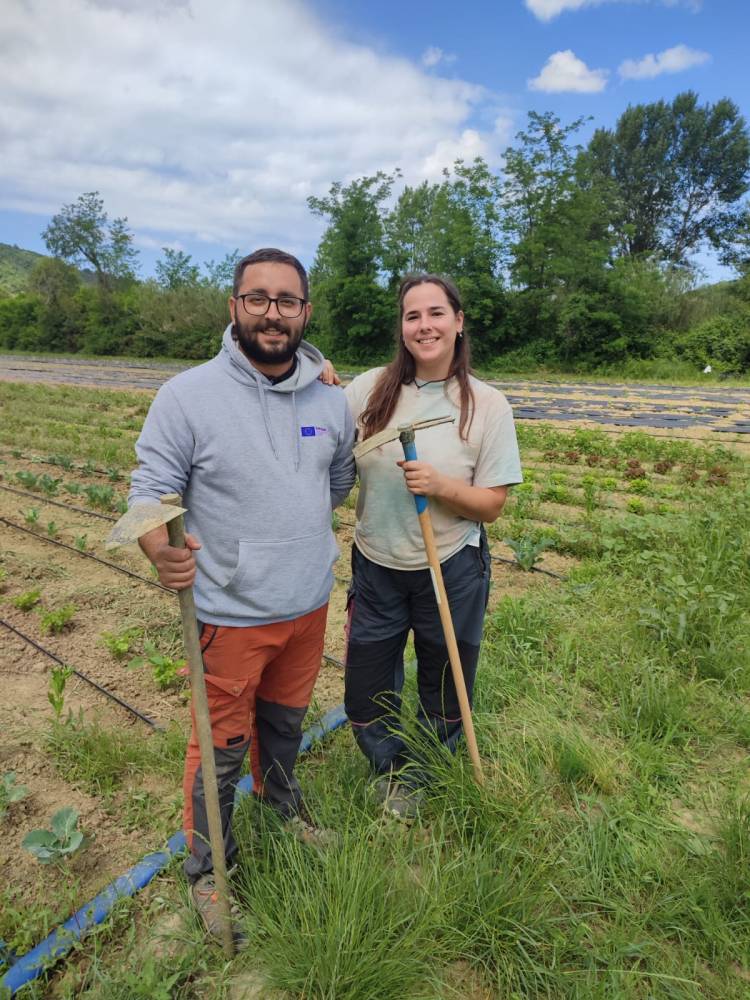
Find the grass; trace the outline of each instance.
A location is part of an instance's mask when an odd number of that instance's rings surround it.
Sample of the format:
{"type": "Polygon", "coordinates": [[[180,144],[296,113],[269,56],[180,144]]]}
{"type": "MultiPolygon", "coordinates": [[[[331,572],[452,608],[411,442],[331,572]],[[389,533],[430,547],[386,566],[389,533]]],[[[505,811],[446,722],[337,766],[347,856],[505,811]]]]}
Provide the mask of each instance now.
{"type": "MultiPolygon", "coordinates": [[[[475,724],[488,780],[478,789],[464,754],[453,759],[425,746],[433,777],[432,792],[420,821],[408,828],[383,818],[374,803],[365,766],[348,731],[339,731],[299,765],[312,814],[341,835],[338,848],[320,855],[303,850],[256,801],[244,800],[236,816],[241,855],[235,886],[252,947],[227,969],[218,950],[202,947],[195,925],[189,921],[183,950],[169,958],[144,953],[142,945],[161,914],[139,902],[112,919],[53,986],[56,996],[230,996],[229,976],[253,967],[266,982],[259,995],[286,1000],[485,1000],[490,997],[595,1000],[745,1000],[750,972],[750,663],[750,499],[748,462],[724,446],[579,429],[571,432],[536,423],[518,426],[523,456],[533,474],[507,507],[513,525],[499,523],[490,536],[552,540],[555,550],[576,557],[564,583],[539,577],[523,593],[503,596],[487,619],[475,698],[475,724]],[[563,509],[540,496],[549,489],[571,502],[563,509]],[[629,460],[647,474],[625,479],[629,460]],[[637,500],[639,514],[624,508],[637,500]]],[[[77,718],[54,726],[46,747],[64,778],[104,798],[125,829],[150,829],[156,842],[176,819],[183,739],[177,732],[151,736],[77,718]],[[166,802],[143,783],[149,774],[167,778],[176,795],[166,802]]],[[[1,444],[65,458],[67,479],[87,460],[125,471],[148,397],[140,394],[13,387],[12,428],[0,430],[1,444]],[[87,420],[110,428],[100,442],[81,434],[87,420]],[[59,426],[64,442],[49,439],[59,426]]],[[[175,623],[149,616],[122,623],[172,656],[180,655],[175,623]]],[[[413,707],[414,677],[407,675],[406,702],[413,707]]]]}
{"type": "Polygon", "coordinates": [[[145,740],[136,730],[104,728],[99,721],[70,716],[66,720],[54,722],[46,738],[46,749],[56,769],[68,781],[81,787],[90,794],[105,797],[110,796],[128,780],[150,773],[165,775],[177,782],[181,774],[186,737],[174,726],[164,733],[155,733],[145,740]]]}

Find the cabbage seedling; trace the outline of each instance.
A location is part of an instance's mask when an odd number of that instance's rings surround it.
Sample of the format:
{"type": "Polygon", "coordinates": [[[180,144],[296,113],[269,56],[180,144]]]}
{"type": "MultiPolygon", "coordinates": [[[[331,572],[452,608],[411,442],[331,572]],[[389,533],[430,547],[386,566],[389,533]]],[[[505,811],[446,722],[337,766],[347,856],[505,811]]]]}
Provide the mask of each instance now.
{"type": "Polygon", "coordinates": [[[0,779],[0,823],[5,817],[9,809],[10,805],[25,798],[29,793],[27,786],[17,784],[15,772],[6,772],[0,779]]]}
{"type": "Polygon", "coordinates": [[[74,853],[82,847],[84,842],[84,835],[77,827],[79,816],[78,811],[71,807],[65,807],[53,815],[51,822],[51,829],[39,829],[31,832],[22,840],[22,847],[30,852],[42,864],[58,863],[65,857],[74,853]]]}

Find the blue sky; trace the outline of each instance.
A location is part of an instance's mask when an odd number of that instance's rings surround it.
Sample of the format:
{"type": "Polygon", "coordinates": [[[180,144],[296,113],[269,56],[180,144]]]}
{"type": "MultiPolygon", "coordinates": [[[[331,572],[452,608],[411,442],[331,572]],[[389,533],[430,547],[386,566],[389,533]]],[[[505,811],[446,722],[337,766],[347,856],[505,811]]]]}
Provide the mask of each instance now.
{"type": "MultiPolygon", "coordinates": [[[[322,227],[306,208],[306,196],[324,194],[331,183],[398,166],[410,182],[434,178],[458,156],[482,155],[499,171],[503,152],[531,110],[555,112],[564,121],[591,114],[584,138],[597,126],[612,126],[628,104],[667,99],[688,88],[697,91],[703,103],[729,96],[750,119],[746,40],[750,35],[750,2],[739,0],[499,0],[492,2],[309,0],[67,0],[65,17],[50,0],[4,0],[0,68],[0,240],[43,252],[41,233],[54,211],[84,191],[99,189],[111,216],[127,216],[141,254],[142,273],[150,274],[163,245],[184,249],[199,262],[220,257],[228,250],[274,244],[296,251],[309,265],[322,227]]],[[[701,258],[709,278],[721,275],[709,258],[701,258]]]]}

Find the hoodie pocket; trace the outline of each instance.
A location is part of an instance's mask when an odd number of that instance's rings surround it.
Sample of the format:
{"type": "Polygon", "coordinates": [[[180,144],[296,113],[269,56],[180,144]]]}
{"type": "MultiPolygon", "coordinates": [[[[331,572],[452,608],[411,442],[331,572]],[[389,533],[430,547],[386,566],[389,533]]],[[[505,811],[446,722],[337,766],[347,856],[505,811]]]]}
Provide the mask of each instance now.
{"type": "Polygon", "coordinates": [[[331,568],[340,555],[332,531],[327,528],[316,534],[280,541],[239,540],[237,567],[225,587],[229,594],[246,602],[253,616],[282,619],[306,613],[327,599],[331,584],[331,568]]]}

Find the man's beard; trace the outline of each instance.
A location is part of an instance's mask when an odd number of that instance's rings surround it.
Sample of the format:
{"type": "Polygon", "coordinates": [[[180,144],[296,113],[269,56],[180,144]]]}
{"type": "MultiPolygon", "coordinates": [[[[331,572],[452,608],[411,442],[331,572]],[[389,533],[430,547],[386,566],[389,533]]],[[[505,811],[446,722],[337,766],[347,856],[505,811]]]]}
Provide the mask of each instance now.
{"type": "Polygon", "coordinates": [[[296,330],[279,318],[273,321],[260,318],[250,326],[236,322],[232,325],[232,333],[244,353],[251,361],[263,364],[283,364],[292,360],[303,336],[306,324],[304,320],[296,330]],[[259,343],[256,335],[268,331],[276,331],[287,335],[276,343],[266,346],[259,343]]]}

